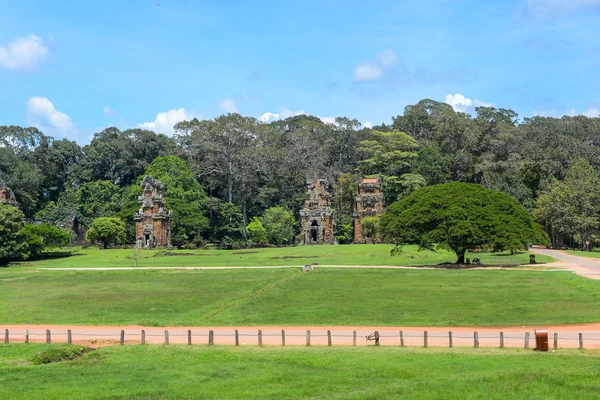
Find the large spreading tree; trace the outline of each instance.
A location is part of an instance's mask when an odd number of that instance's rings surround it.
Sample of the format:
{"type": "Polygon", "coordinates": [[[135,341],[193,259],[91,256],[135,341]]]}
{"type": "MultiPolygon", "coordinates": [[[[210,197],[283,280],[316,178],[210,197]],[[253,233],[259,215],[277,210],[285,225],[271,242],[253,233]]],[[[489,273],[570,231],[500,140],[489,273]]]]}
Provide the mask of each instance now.
{"type": "Polygon", "coordinates": [[[498,191],[487,189],[480,185],[455,182],[417,189],[412,195],[392,204],[381,218],[380,230],[386,238],[400,244],[417,244],[423,248],[433,249],[438,248],[450,250],[457,254],[457,263],[464,263],[466,250],[475,247],[483,247],[493,251],[516,250],[526,247],[528,243],[547,243],[548,239],[540,226],[535,223],[527,210],[516,200],[510,196],[498,191]]]}

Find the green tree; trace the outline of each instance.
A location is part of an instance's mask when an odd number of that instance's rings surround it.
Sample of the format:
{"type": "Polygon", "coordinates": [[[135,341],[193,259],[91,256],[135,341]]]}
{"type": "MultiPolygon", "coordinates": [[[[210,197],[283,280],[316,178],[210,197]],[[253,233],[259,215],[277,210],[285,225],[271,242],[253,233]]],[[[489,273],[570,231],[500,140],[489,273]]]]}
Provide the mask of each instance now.
{"type": "Polygon", "coordinates": [[[410,171],[411,162],[417,157],[418,142],[405,133],[397,131],[387,132],[371,131],[371,138],[361,141],[358,148],[363,157],[359,162],[359,169],[363,175],[381,174],[386,175],[394,175],[398,176],[410,171]]]}
{"type": "Polygon", "coordinates": [[[261,217],[261,221],[264,226],[269,243],[280,246],[284,243],[291,243],[294,236],[294,230],[295,220],[292,212],[281,206],[268,208],[261,217]]]}
{"type": "Polygon", "coordinates": [[[218,207],[218,214],[215,232],[213,239],[221,242],[222,246],[226,248],[239,247],[243,247],[246,235],[242,212],[240,207],[234,204],[225,202],[219,202],[218,207]]]}
{"type": "Polygon", "coordinates": [[[197,244],[202,242],[202,233],[206,231],[209,223],[208,218],[204,215],[199,207],[193,203],[189,203],[180,199],[167,199],[167,205],[173,212],[173,231],[172,242],[175,246],[182,247],[184,244],[194,242],[197,244]]]}
{"type": "Polygon", "coordinates": [[[27,247],[24,241],[25,238],[22,232],[24,225],[24,214],[18,209],[11,206],[0,204],[0,266],[6,266],[12,260],[20,258],[25,258],[28,256],[27,247]]]}
{"type": "MultiPolygon", "coordinates": [[[[185,161],[178,157],[174,156],[156,157],[145,170],[144,175],[149,175],[163,183],[165,187],[165,198],[178,199],[201,206],[206,197],[203,187],[197,182],[185,161]]],[[[138,177],[138,188],[143,176],[138,177]]]]}
{"type": "Polygon", "coordinates": [[[22,232],[24,235],[27,245],[30,258],[36,258],[40,256],[45,249],[58,248],[69,245],[71,240],[71,233],[49,224],[41,224],[39,225],[28,225],[23,228],[22,232]]]}
{"type": "Polygon", "coordinates": [[[253,217],[249,224],[247,225],[246,230],[248,234],[248,238],[251,243],[258,244],[264,244],[268,242],[267,237],[267,232],[261,221],[258,217],[253,217]]]}
{"type": "Polygon", "coordinates": [[[364,217],[361,221],[361,232],[362,236],[366,241],[371,240],[372,243],[374,243],[378,240],[379,230],[379,217],[364,217]]]}
{"type": "MultiPolygon", "coordinates": [[[[172,241],[174,245],[180,247],[187,243],[194,242],[198,243],[202,241],[202,234],[208,229],[209,221],[205,214],[206,195],[203,188],[194,177],[186,162],[180,158],[175,156],[156,157],[145,171],[144,175],[149,175],[163,183],[165,187],[165,199],[168,208],[173,211],[173,232],[172,241]]],[[[128,196],[131,203],[135,202],[137,210],[137,197],[140,193],[139,184],[144,177],[140,176],[138,183],[131,191],[132,195],[128,196]]]]}
{"type": "Polygon", "coordinates": [[[102,242],[104,249],[107,249],[110,245],[124,243],[126,239],[125,223],[119,218],[107,217],[102,217],[94,219],[90,228],[86,234],[86,239],[88,243],[92,244],[96,242],[102,242]]]}
{"type": "Polygon", "coordinates": [[[585,241],[592,241],[592,236],[598,233],[600,226],[600,177],[591,165],[584,159],[580,159],[567,171],[564,181],[555,180],[546,187],[542,192],[537,200],[534,215],[539,222],[545,225],[555,247],[559,247],[564,241],[577,242],[581,248],[587,248],[585,241]]]}
{"type": "Polygon", "coordinates": [[[391,205],[381,218],[380,229],[384,237],[399,244],[410,243],[419,245],[424,248],[443,248],[455,252],[457,256],[457,263],[464,263],[465,252],[470,248],[477,246],[486,247],[493,251],[514,250],[526,247],[528,243],[547,243],[547,236],[539,225],[533,222],[531,215],[513,198],[503,193],[485,188],[480,185],[455,182],[418,189],[411,195],[391,205]]]}
{"type": "Polygon", "coordinates": [[[101,217],[112,217],[120,210],[122,201],[122,190],[110,181],[94,181],[82,185],[77,192],[76,198],[77,208],[77,215],[80,223],[88,228],[94,219],[101,217]]]}

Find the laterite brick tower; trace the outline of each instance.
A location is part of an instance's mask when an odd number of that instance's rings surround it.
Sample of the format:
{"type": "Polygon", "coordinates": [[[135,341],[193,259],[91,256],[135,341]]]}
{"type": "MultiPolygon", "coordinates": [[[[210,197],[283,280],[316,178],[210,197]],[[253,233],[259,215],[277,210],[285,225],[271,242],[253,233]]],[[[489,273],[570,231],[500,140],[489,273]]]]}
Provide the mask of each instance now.
{"type": "Polygon", "coordinates": [[[327,191],[327,179],[307,179],[308,193],[308,197],[305,201],[305,207],[300,210],[302,242],[307,245],[312,244],[335,244],[335,239],[334,233],[335,227],[334,214],[334,210],[330,208],[330,195],[327,191]]]}
{"type": "Polygon", "coordinates": [[[0,204],[4,204],[8,205],[19,208],[19,203],[17,202],[13,193],[7,185],[5,184],[0,180],[0,204]]]}
{"type": "Polygon", "coordinates": [[[136,235],[138,248],[153,248],[159,246],[171,246],[171,239],[172,233],[171,229],[172,217],[172,211],[166,209],[166,203],[163,196],[164,191],[164,187],[163,183],[149,176],[145,176],[141,184],[143,190],[143,194],[137,198],[140,205],[139,211],[133,216],[136,223],[136,235]]]}
{"type": "Polygon", "coordinates": [[[358,194],[355,199],[354,224],[354,243],[364,243],[364,238],[362,237],[361,220],[365,217],[378,217],[382,215],[384,211],[384,198],[382,190],[382,181],[381,176],[377,178],[371,178],[363,179],[359,185],[358,194]]]}

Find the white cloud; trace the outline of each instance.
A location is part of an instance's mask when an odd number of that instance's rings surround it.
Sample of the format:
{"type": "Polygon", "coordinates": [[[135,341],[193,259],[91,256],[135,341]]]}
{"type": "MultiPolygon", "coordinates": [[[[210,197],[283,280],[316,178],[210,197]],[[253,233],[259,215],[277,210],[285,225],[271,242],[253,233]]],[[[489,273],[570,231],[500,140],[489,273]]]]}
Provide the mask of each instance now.
{"type": "Polygon", "coordinates": [[[110,107],[106,106],[104,106],[103,109],[103,114],[108,117],[111,117],[116,115],[117,114],[115,110],[110,107]]]}
{"type": "Polygon", "coordinates": [[[476,107],[494,107],[494,105],[490,103],[481,100],[468,98],[463,95],[459,93],[453,94],[455,95],[450,94],[446,95],[444,102],[452,106],[453,109],[457,112],[462,112],[466,113],[470,112],[473,113],[476,107]]]}
{"type": "Polygon", "coordinates": [[[258,118],[261,122],[268,123],[278,120],[288,118],[293,116],[307,114],[305,110],[301,110],[293,111],[285,106],[281,106],[279,109],[279,112],[275,113],[270,112],[266,112],[259,116],[258,118]]]}
{"type": "Polygon", "coordinates": [[[34,69],[46,59],[50,54],[50,52],[43,42],[42,39],[35,35],[28,35],[30,36],[17,38],[6,46],[0,46],[0,67],[16,70],[34,69]]]}
{"type": "Polygon", "coordinates": [[[377,58],[379,62],[383,68],[389,68],[396,64],[400,61],[400,58],[390,49],[388,49],[378,53],[377,58]]]}
{"type": "Polygon", "coordinates": [[[280,119],[280,114],[276,113],[266,112],[260,116],[258,117],[259,121],[266,123],[267,123],[280,119]]]}
{"type": "Polygon", "coordinates": [[[335,117],[323,117],[319,116],[317,117],[321,119],[321,121],[327,124],[336,124],[335,119],[335,117]]]}
{"type": "Polygon", "coordinates": [[[155,120],[152,122],[147,122],[137,125],[138,128],[146,129],[151,130],[158,133],[163,133],[170,136],[173,135],[174,131],[173,126],[179,122],[191,119],[195,117],[190,113],[187,113],[183,107],[178,109],[173,109],[166,112],[162,112],[157,114],[155,120]]]}
{"type": "Polygon", "coordinates": [[[454,95],[448,94],[445,98],[445,103],[450,104],[455,111],[466,112],[467,108],[471,107],[473,103],[471,99],[464,97],[464,95],[458,93],[454,95]]]}
{"type": "MultiPolygon", "coordinates": [[[[275,113],[271,112],[266,112],[259,116],[258,120],[265,123],[270,123],[279,120],[288,118],[293,116],[302,115],[313,115],[320,119],[323,123],[330,124],[336,124],[336,117],[326,116],[322,116],[311,114],[302,109],[295,111],[293,111],[288,108],[284,106],[280,106],[279,112],[275,113]]],[[[363,127],[371,128],[373,124],[369,121],[365,121],[367,122],[361,123],[363,127]]]]}
{"type": "Polygon", "coordinates": [[[378,65],[374,63],[370,62],[363,62],[358,64],[354,71],[354,80],[359,81],[370,81],[380,79],[383,73],[382,68],[378,65]]]}
{"type": "Polygon", "coordinates": [[[27,102],[27,113],[28,123],[46,132],[53,134],[59,133],[64,136],[72,136],[78,132],[77,128],[68,115],[56,109],[52,102],[45,97],[30,97],[27,102]]]}
{"type": "Polygon", "coordinates": [[[572,108],[564,110],[560,110],[555,108],[549,109],[534,109],[532,115],[536,116],[557,118],[561,118],[563,116],[576,116],[581,115],[586,116],[591,118],[600,117],[600,109],[591,107],[586,110],[579,112],[576,109],[572,108]]]}
{"type": "Polygon", "coordinates": [[[229,99],[224,99],[220,104],[220,110],[225,113],[235,113],[239,112],[235,104],[234,100],[227,98],[229,99]]]}

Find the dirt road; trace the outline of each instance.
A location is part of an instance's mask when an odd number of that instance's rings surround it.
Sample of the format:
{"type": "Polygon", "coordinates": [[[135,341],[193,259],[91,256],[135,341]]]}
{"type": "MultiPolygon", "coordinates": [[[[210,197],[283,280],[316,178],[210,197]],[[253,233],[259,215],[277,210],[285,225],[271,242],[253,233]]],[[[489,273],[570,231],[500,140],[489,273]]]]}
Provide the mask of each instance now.
{"type": "Polygon", "coordinates": [[[215,345],[235,345],[235,330],[238,330],[239,345],[244,346],[258,346],[258,330],[262,331],[262,345],[282,345],[282,330],[285,330],[285,345],[306,345],[308,329],[310,331],[310,345],[326,347],[330,330],[332,346],[353,346],[353,332],[356,331],[356,346],[373,345],[373,341],[368,341],[364,338],[378,330],[380,337],[380,346],[397,346],[401,345],[400,332],[402,330],[405,346],[424,347],[424,331],[428,332],[428,345],[448,347],[449,343],[449,332],[452,331],[453,346],[474,346],[474,332],[478,333],[480,347],[500,347],[500,332],[504,332],[504,343],[506,347],[524,347],[526,332],[530,333],[529,347],[535,348],[534,329],[549,329],[549,346],[553,347],[553,334],[558,332],[558,348],[579,348],[578,334],[583,333],[584,348],[600,348],[600,323],[594,324],[527,327],[478,328],[452,327],[346,327],[342,326],[320,327],[300,327],[296,326],[274,327],[172,327],[151,328],[138,326],[69,326],[47,325],[0,325],[2,332],[8,329],[10,342],[24,342],[27,329],[30,342],[46,342],[46,330],[50,330],[52,343],[67,342],[68,336],[67,331],[71,329],[72,341],[78,344],[107,345],[119,343],[121,330],[124,331],[125,345],[141,344],[141,331],[145,330],[145,343],[150,344],[160,344],[165,342],[165,332],[167,330],[170,344],[186,344],[188,340],[188,330],[192,332],[192,344],[207,344],[209,339],[209,331],[213,330],[215,345]]]}
{"type": "Polygon", "coordinates": [[[581,276],[596,280],[600,279],[600,259],[595,259],[571,255],[559,250],[544,249],[536,248],[531,248],[530,251],[537,254],[549,256],[561,261],[555,263],[547,264],[550,267],[569,270],[581,276]]]}

